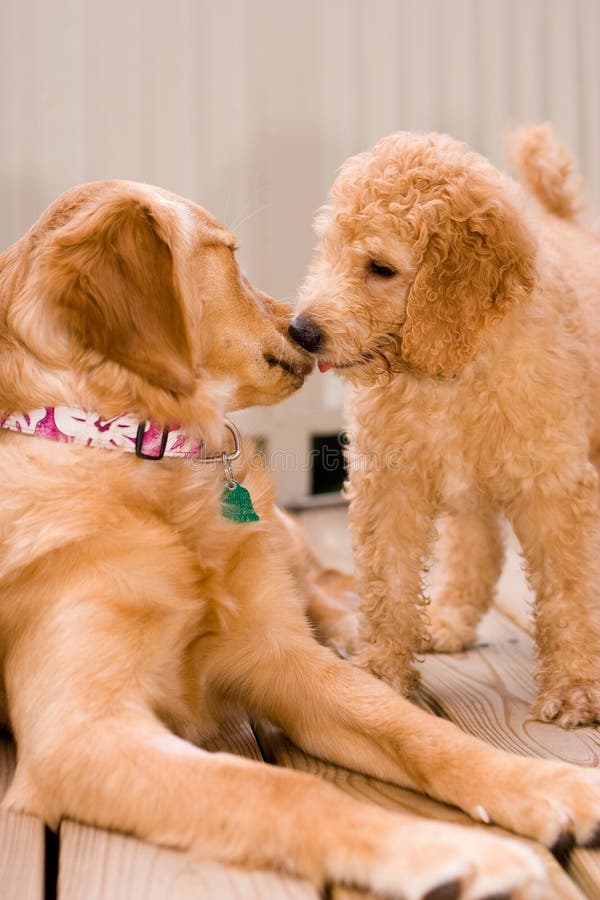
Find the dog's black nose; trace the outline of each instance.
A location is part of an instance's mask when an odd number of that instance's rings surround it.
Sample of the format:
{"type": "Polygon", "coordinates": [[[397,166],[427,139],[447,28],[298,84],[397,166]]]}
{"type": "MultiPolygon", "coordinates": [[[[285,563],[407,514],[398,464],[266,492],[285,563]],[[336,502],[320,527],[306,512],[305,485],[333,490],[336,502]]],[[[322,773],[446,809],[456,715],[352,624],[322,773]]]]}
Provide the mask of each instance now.
{"type": "Polygon", "coordinates": [[[288,329],[290,337],[304,349],[311,353],[317,353],[321,342],[322,336],[318,327],[307,318],[301,315],[297,315],[292,321],[288,329]]]}

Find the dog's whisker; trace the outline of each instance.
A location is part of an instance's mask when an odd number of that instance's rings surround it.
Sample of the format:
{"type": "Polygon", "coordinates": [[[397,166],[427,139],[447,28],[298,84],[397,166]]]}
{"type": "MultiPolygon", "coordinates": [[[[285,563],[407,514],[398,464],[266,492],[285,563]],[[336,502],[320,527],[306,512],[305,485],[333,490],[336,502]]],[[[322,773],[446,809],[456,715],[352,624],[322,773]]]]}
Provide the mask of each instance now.
{"type": "Polygon", "coordinates": [[[255,209],[251,212],[244,216],[234,224],[230,227],[233,232],[237,232],[244,225],[271,207],[271,203],[266,203],[261,206],[255,209]]]}

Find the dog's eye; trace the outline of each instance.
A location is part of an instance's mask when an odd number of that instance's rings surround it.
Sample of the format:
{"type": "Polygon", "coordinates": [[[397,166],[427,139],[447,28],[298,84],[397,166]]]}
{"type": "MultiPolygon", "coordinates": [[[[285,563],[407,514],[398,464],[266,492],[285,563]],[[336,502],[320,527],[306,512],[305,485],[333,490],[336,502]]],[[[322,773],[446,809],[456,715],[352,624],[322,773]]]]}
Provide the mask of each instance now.
{"type": "Polygon", "coordinates": [[[370,273],[383,278],[390,278],[396,275],[396,270],[393,268],[376,262],[372,260],[369,264],[369,271],[370,273]]]}

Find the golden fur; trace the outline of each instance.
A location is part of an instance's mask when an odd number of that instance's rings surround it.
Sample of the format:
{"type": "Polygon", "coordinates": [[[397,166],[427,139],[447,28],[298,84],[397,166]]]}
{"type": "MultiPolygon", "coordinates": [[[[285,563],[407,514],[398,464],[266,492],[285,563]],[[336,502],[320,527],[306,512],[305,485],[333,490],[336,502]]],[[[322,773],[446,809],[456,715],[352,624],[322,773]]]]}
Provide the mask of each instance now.
{"type": "Polygon", "coordinates": [[[352,384],[349,404],[351,528],[361,596],[360,654],[361,663],[406,692],[412,681],[411,660],[418,647],[459,651],[474,638],[477,622],[491,602],[503,559],[496,515],[505,513],[519,537],[536,597],[535,628],[540,660],[536,716],[568,726],[600,721],[600,531],[597,472],[592,462],[600,447],[600,239],[571,220],[580,204],[578,179],[568,155],[545,125],[515,135],[513,151],[522,179],[541,202],[537,204],[483,158],[447,136],[398,134],[382,139],[373,150],[346,161],[333,187],[331,204],[318,219],[320,241],[297,313],[320,331],[319,357],[334,364],[352,384]],[[426,614],[422,579],[431,548],[435,516],[445,515],[441,548],[446,572],[426,614]]]}
{"type": "MultiPolygon", "coordinates": [[[[223,720],[242,711],[274,720],[306,751],[431,795],[550,845],[572,838],[594,843],[600,818],[599,773],[511,756],[486,746],[416,707],[315,641],[304,616],[298,587],[313,575],[319,591],[334,577],[305,564],[302,533],[274,507],[268,475],[242,463],[236,474],[251,491],[261,522],[238,524],[220,514],[223,468],[180,459],[140,460],[136,456],[0,431],[0,465],[5,476],[0,504],[0,631],[2,719],[13,729],[19,754],[16,775],[4,802],[42,817],[54,827],[65,815],[228,863],[285,870],[319,884],[340,882],[415,899],[445,884],[444,895],[476,897],[519,890],[519,897],[543,897],[545,875],[534,853],[508,839],[391,813],[356,801],[313,776],[201,749],[223,720]]],[[[125,411],[166,424],[175,421],[216,451],[225,446],[224,411],[247,404],[276,402],[299,387],[311,364],[286,338],[289,311],[249,285],[236,268],[232,237],[201,208],[159,189],[123,182],[105,182],[76,189],[59,199],[22,240],[0,257],[0,407],[20,411],[55,404],[87,407],[107,416],[125,411]]]]}

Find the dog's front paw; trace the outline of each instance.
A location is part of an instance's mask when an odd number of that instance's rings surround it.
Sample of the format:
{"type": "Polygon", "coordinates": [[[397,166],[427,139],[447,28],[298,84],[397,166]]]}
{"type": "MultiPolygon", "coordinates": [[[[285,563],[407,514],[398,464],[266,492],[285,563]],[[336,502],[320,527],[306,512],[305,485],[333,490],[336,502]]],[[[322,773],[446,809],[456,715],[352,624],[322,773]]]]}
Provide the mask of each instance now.
{"type": "Polygon", "coordinates": [[[600,682],[581,682],[576,684],[570,683],[557,685],[546,690],[539,696],[532,706],[531,712],[534,717],[546,722],[553,722],[565,728],[573,728],[578,726],[589,725],[600,722],[600,682]]]}
{"type": "Polygon", "coordinates": [[[513,840],[484,834],[480,830],[429,822],[421,825],[416,819],[409,833],[405,831],[398,834],[398,839],[387,846],[388,859],[380,861],[373,871],[372,886],[378,894],[421,900],[425,898],[452,898],[517,897],[538,900],[547,896],[548,887],[545,869],[536,854],[527,847],[513,840]]]}
{"type": "Polygon", "coordinates": [[[600,773],[595,769],[542,760],[521,760],[514,766],[510,782],[511,788],[505,790],[501,802],[504,806],[505,817],[501,820],[492,810],[492,820],[523,834],[530,836],[551,848],[559,855],[565,855],[574,844],[597,848],[600,837],[600,773]]]}
{"type": "Polygon", "coordinates": [[[600,830],[600,774],[599,770],[550,761],[515,757],[505,755],[498,765],[490,764],[489,757],[484,770],[472,765],[470,785],[472,804],[462,806],[476,819],[495,824],[542,843],[564,858],[575,844],[591,847],[599,846],[600,830]]]}
{"type": "Polygon", "coordinates": [[[460,652],[476,640],[476,627],[466,621],[461,610],[452,608],[442,604],[429,606],[427,617],[429,621],[429,640],[423,643],[422,652],[434,652],[451,653],[460,652]]]}
{"type": "Polygon", "coordinates": [[[348,886],[373,892],[378,896],[420,900],[497,897],[518,897],[524,900],[539,900],[548,896],[547,874],[544,865],[533,851],[518,841],[489,834],[482,829],[425,820],[414,816],[382,814],[382,810],[372,811],[367,806],[361,816],[353,821],[350,835],[341,843],[333,843],[328,848],[325,877],[329,885],[348,886]]]}

